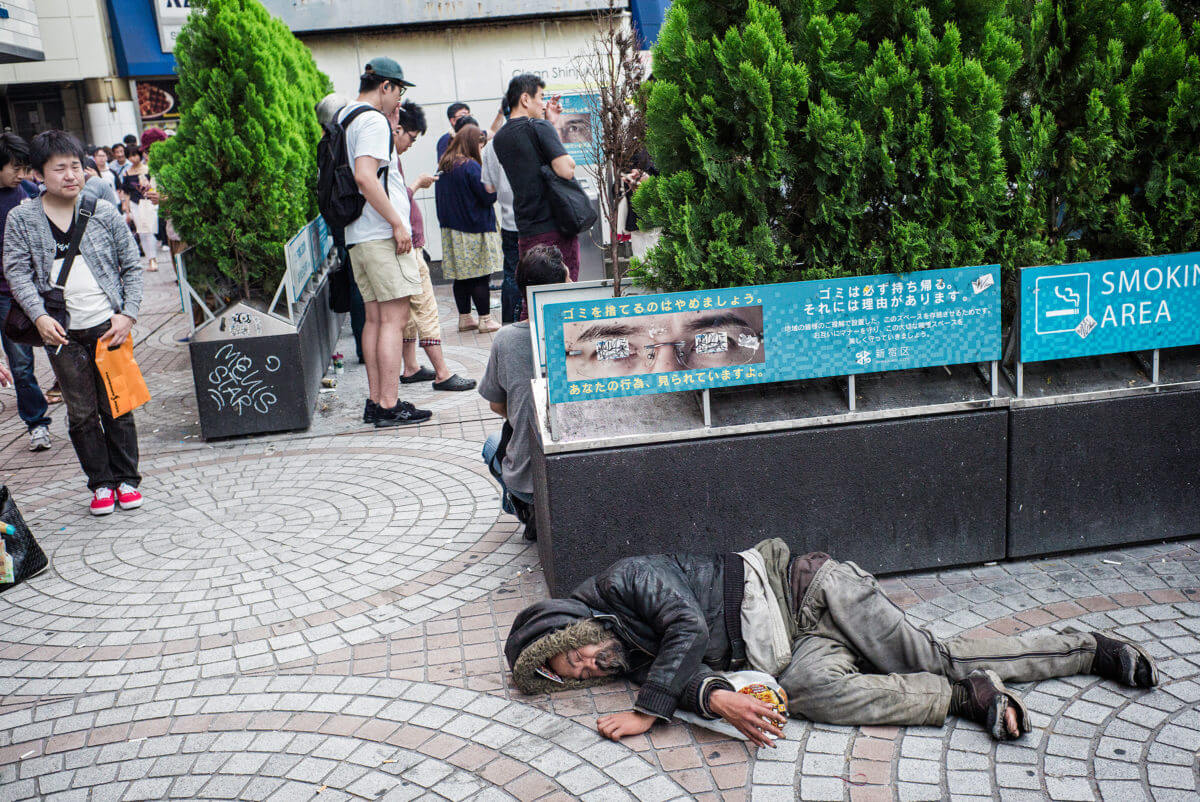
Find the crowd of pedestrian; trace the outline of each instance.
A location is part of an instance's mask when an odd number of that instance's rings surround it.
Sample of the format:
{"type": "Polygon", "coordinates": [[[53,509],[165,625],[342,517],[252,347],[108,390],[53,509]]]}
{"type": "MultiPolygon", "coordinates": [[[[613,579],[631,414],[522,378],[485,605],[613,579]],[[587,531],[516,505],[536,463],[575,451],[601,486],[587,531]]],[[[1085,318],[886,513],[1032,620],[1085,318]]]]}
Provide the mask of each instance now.
{"type": "MultiPolygon", "coordinates": [[[[330,94],[317,105],[318,117],[331,136],[345,137],[345,162],[361,197],[361,211],[334,238],[346,247],[361,311],[350,303],[357,347],[368,373],[368,397],[364,402],[363,422],[383,427],[419,424],[433,415],[400,398],[400,386],[432,380],[434,389],[456,391],[473,389],[475,381],[450,373],[441,348],[441,332],[424,243],[424,224],[413,193],[433,186],[442,247],[441,276],[450,281],[459,317],[458,330],[495,334],[479,392],[505,421],[504,430],[488,439],[483,456],[500,484],[502,507],[527,523],[526,536],[534,536],[529,436],[534,414],[530,383],[534,375],[529,323],[520,302],[528,285],[578,280],[579,246],[576,235],[559,231],[543,181],[543,166],[565,179],[574,179],[575,163],[564,147],[553,122],[563,112],[557,98],[545,100],[543,79],[529,73],[512,78],[500,110],[489,128],[482,128],[466,103],[454,102],[446,110],[448,127],[436,144],[436,173],[422,172],[409,183],[400,158],[427,129],[425,113],[416,102],[401,99],[413,86],[395,60],[381,56],[368,62],[360,79],[359,95],[350,103],[330,94]],[[492,316],[490,283],[494,274],[502,274],[499,322],[492,316]],[[434,368],[418,365],[417,345],[424,350],[434,368]]],[[[342,154],[334,154],[321,170],[332,176],[342,154]]]]}
{"type": "MultiPolygon", "coordinates": [[[[452,372],[446,359],[417,192],[432,188],[442,240],[441,275],[452,283],[460,330],[496,335],[479,391],[506,421],[505,434],[490,439],[484,456],[502,485],[502,507],[529,522],[532,493],[528,440],[533,411],[529,383],[533,376],[531,339],[521,300],[528,285],[578,279],[579,241],[557,229],[541,175],[543,165],[569,180],[576,169],[553,124],[562,107],[543,96],[544,82],[532,73],[513,77],[499,112],[488,129],[480,125],[465,102],[447,108],[448,129],[437,142],[437,163],[413,168],[415,179],[407,182],[401,158],[428,129],[423,108],[402,96],[413,87],[396,61],[383,56],[367,63],[354,101],[329,96],[317,107],[322,123],[333,121],[343,130],[347,162],[361,200],[361,212],[335,234],[353,274],[351,318],[368,383],[362,421],[381,428],[429,421],[433,414],[400,398],[400,387],[429,380],[436,391],[471,391],[477,382],[452,372]],[[493,317],[490,282],[495,274],[503,275],[499,315],[493,317]],[[419,348],[431,366],[420,364],[419,348]]],[[[143,270],[156,271],[164,230],[149,148],[166,134],[149,128],[141,140],[131,135],[111,146],[82,146],[69,134],[53,130],[36,136],[31,146],[13,134],[0,135],[0,242],[4,254],[0,298],[0,320],[15,306],[31,319],[45,347],[66,403],[69,434],[93,493],[91,508],[97,514],[140,505],[137,436],[132,415],[109,416],[95,364],[96,343],[118,346],[129,335],[140,305],[143,270]],[[57,316],[45,300],[61,284],[66,310],[57,316]]],[[[1,378],[16,385],[19,416],[28,427],[32,451],[51,448],[49,404],[34,375],[35,347],[2,339],[9,369],[1,378]]]]}

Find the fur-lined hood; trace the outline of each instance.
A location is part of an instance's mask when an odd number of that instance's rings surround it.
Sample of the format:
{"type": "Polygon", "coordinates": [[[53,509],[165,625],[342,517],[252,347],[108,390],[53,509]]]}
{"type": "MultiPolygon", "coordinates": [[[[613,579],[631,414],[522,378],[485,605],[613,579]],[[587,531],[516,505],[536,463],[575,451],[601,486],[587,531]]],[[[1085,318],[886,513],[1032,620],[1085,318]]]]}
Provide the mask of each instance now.
{"type": "Polygon", "coordinates": [[[524,694],[536,694],[590,687],[612,681],[610,677],[599,677],[588,680],[564,679],[562,684],[536,673],[538,668],[545,665],[547,660],[556,654],[578,647],[602,642],[612,637],[608,630],[592,618],[594,613],[585,603],[572,599],[550,599],[535,604],[523,610],[514,621],[505,645],[505,654],[516,685],[524,694]]]}

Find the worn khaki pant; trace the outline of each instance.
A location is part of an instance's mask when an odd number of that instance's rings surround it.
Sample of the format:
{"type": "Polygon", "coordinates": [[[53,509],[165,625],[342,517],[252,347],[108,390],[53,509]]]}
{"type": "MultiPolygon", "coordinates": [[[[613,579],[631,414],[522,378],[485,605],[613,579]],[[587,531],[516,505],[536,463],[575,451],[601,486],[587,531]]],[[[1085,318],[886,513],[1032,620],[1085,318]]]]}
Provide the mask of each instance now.
{"type": "Polygon", "coordinates": [[[437,301],[431,279],[429,269],[419,248],[414,248],[413,252],[418,263],[421,283],[421,292],[410,297],[410,316],[402,337],[405,342],[419,341],[421,347],[441,344],[442,338],[437,301]]]}
{"type": "MultiPolygon", "coordinates": [[[[791,663],[778,678],[789,698],[789,712],[819,722],[848,725],[941,725],[949,712],[951,683],[978,669],[991,669],[1006,681],[1031,681],[1090,672],[1095,652],[1095,639],[1089,634],[1050,634],[980,639],[957,637],[941,641],[913,623],[883,592],[875,578],[851,562],[829,561],[817,572],[794,618],[795,630],[791,663]]],[[[768,571],[780,571],[779,547],[768,562],[768,571]]]]}

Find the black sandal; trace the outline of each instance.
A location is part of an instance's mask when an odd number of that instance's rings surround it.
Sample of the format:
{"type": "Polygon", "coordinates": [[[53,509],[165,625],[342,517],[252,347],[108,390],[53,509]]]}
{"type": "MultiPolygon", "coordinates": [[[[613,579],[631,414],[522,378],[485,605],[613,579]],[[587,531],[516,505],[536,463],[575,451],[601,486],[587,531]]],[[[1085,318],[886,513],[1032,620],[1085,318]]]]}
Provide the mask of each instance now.
{"type": "Polygon", "coordinates": [[[456,374],[454,374],[443,382],[434,382],[432,386],[434,390],[451,391],[466,391],[476,388],[476,381],[462,377],[456,374]]]}

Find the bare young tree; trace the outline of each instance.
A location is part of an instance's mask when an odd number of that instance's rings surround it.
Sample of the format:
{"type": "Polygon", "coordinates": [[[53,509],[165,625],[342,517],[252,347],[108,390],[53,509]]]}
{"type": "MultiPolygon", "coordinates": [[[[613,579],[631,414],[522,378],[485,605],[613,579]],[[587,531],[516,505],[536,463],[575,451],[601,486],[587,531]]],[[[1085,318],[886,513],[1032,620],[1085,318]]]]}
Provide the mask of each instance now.
{"type": "Polygon", "coordinates": [[[596,16],[598,32],[590,39],[588,51],[576,60],[578,75],[586,93],[593,119],[592,135],[587,146],[596,175],[602,215],[607,219],[609,234],[608,254],[613,266],[614,296],[621,295],[622,268],[619,257],[618,212],[622,200],[633,185],[630,179],[638,165],[644,148],[645,118],[639,105],[646,69],[641,57],[641,44],[627,14],[620,10],[615,0],[609,0],[609,8],[596,16]]]}

